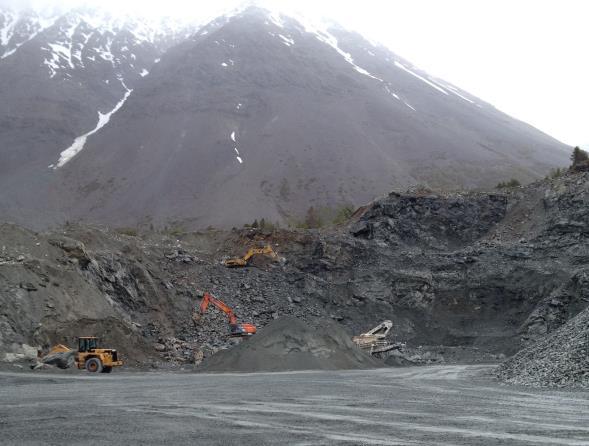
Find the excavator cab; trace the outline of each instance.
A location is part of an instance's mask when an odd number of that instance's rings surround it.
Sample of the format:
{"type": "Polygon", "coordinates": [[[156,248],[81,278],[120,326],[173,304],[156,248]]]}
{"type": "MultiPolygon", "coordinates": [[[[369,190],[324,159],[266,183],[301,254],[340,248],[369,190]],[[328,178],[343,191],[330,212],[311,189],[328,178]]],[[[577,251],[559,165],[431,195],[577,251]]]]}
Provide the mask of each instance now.
{"type": "Polygon", "coordinates": [[[243,323],[241,324],[230,324],[230,336],[235,337],[246,337],[254,335],[257,331],[255,326],[252,324],[243,323]]]}

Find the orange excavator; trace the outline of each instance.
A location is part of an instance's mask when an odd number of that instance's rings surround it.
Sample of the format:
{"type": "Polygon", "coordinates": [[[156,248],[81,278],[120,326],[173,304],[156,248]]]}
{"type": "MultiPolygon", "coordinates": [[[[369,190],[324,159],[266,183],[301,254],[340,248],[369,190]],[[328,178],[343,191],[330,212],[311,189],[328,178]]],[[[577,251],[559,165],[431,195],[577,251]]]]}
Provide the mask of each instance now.
{"type": "Polygon", "coordinates": [[[247,337],[255,334],[257,330],[255,325],[247,323],[238,323],[237,318],[232,309],[226,304],[218,299],[217,299],[207,292],[205,292],[199,307],[199,312],[193,314],[194,321],[197,322],[201,319],[210,304],[216,307],[227,315],[229,319],[230,336],[235,337],[247,337]]]}

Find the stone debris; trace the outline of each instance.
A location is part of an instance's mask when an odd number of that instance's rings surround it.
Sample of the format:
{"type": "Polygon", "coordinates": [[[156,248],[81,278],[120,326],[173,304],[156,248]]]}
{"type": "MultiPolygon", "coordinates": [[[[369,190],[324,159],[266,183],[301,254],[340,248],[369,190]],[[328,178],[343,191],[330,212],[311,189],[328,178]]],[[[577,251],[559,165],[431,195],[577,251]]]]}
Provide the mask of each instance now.
{"type": "MultiPolygon", "coordinates": [[[[68,369],[73,367],[76,365],[75,358],[76,353],[73,349],[68,352],[64,352],[52,353],[42,358],[40,362],[42,364],[51,365],[61,369],[68,369]]],[[[39,368],[38,366],[34,366],[35,369],[39,368]]]]}
{"type": "Polygon", "coordinates": [[[497,371],[498,378],[506,383],[538,387],[571,387],[575,386],[589,388],[589,309],[585,309],[582,313],[573,318],[562,327],[544,338],[519,352],[500,366],[497,371]]]}

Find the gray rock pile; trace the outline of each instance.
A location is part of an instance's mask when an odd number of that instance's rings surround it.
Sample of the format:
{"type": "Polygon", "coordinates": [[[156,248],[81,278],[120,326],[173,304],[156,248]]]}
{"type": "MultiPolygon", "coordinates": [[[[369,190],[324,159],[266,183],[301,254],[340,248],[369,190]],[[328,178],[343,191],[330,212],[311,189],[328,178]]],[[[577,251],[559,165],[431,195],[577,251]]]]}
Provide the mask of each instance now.
{"type": "Polygon", "coordinates": [[[589,388],[589,309],[586,309],[558,330],[518,353],[500,366],[497,371],[498,378],[506,383],[540,387],[562,387],[577,386],[589,388]]]}
{"type": "Polygon", "coordinates": [[[202,371],[242,372],[309,370],[363,369],[378,367],[381,363],[362,351],[352,343],[351,338],[340,326],[331,322],[326,322],[316,328],[307,325],[297,318],[289,317],[284,317],[272,322],[262,329],[259,333],[232,349],[221,351],[204,362],[202,367],[202,371]]]}

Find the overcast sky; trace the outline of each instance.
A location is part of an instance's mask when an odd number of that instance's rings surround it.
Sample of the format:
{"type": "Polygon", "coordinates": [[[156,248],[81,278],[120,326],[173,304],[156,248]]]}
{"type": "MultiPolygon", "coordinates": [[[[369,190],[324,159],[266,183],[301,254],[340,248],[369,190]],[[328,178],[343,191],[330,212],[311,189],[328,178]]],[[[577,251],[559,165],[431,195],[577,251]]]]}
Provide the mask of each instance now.
{"type": "MultiPolygon", "coordinates": [[[[589,144],[589,0],[404,0],[264,0],[268,4],[288,10],[299,9],[310,15],[329,17],[387,46],[395,52],[431,74],[451,82],[513,116],[529,123],[570,145],[589,144]]],[[[209,18],[222,11],[240,4],[242,0],[172,0],[160,1],[138,0],[87,0],[121,11],[153,15],[165,14],[209,18]]],[[[79,5],[82,1],[68,0],[55,0],[63,5],[79,5]]],[[[0,3],[26,4],[26,0],[0,0],[0,3]]],[[[32,0],[37,3],[46,3],[53,0],[32,0]]]]}

